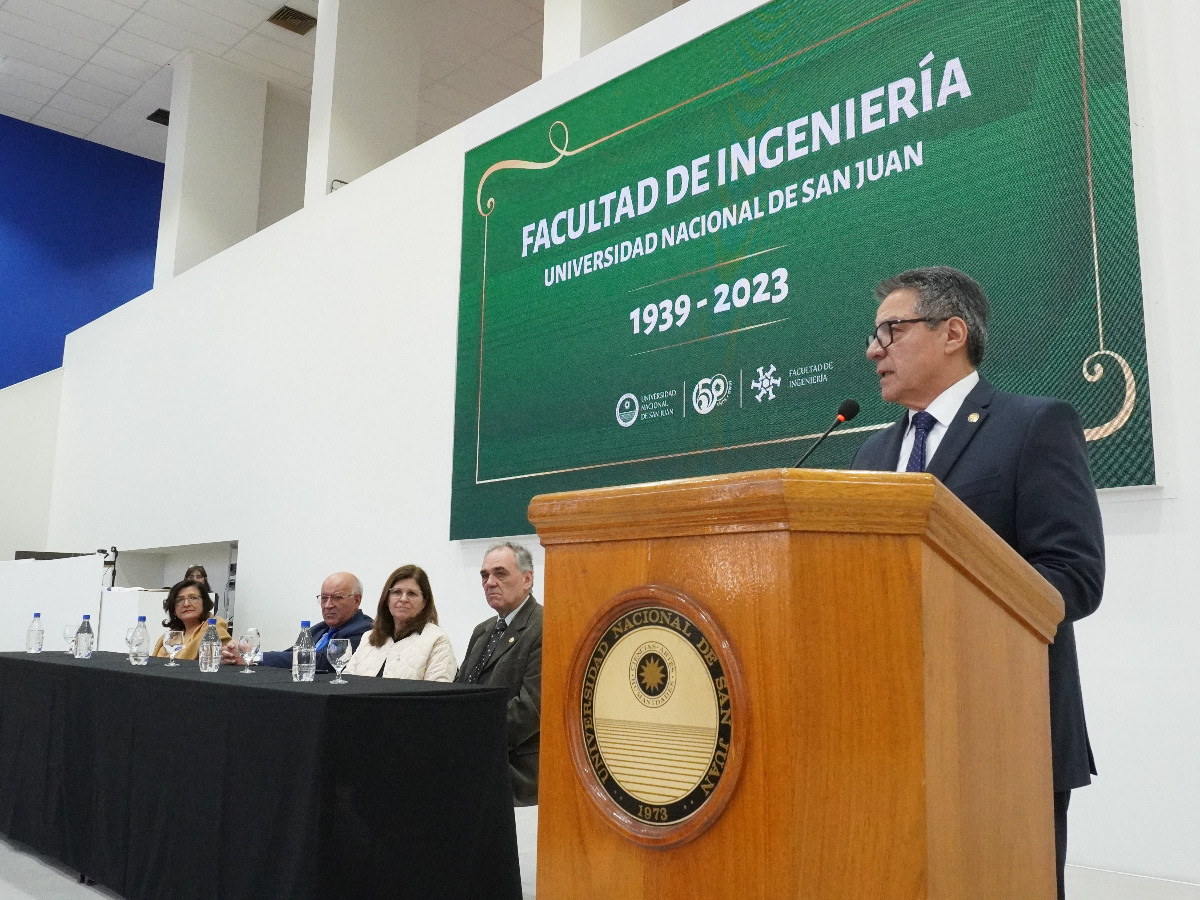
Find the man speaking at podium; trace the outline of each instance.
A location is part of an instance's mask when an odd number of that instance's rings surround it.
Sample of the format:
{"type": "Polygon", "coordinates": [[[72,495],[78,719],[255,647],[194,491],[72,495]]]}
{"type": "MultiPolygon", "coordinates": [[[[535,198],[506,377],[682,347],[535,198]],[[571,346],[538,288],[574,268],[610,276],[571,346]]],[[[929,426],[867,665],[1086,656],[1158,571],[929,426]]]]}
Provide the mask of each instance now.
{"type": "Polygon", "coordinates": [[[966,274],[945,266],[908,271],[882,281],[874,290],[879,302],[875,329],[868,340],[867,356],[876,364],[883,399],[907,408],[904,418],[865,441],[852,462],[852,469],[907,472],[924,471],[934,475],[1055,587],[1062,595],[1066,615],[1049,650],[1049,685],[1058,894],[1062,898],[1070,791],[1089,783],[1095,769],[1085,723],[1073,623],[1093,612],[1100,603],[1105,575],[1102,522],[1081,423],[1073,407],[1060,400],[999,392],[977,373],[986,346],[988,302],[980,286],[966,274]]]}

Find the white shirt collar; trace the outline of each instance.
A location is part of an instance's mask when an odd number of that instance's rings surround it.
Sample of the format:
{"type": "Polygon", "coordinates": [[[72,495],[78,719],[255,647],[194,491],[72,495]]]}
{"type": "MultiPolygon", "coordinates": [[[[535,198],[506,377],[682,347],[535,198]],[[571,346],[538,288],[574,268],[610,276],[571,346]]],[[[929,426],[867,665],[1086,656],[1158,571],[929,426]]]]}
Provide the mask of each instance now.
{"type": "MultiPolygon", "coordinates": [[[[980,377],[977,370],[972,370],[969,374],[949,387],[930,403],[925,411],[934,417],[940,425],[948,428],[967,396],[978,383],[980,377]]],[[[909,427],[916,411],[910,409],[908,417],[909,427]]]]}
{"type": "Polygon", "coordinates": [[[514,610],[506,616],[504,618],[506,626],[511,625],[512,621],[515,617],[532,598],[532,594],[529,594],[521,604],[514,610]]]}

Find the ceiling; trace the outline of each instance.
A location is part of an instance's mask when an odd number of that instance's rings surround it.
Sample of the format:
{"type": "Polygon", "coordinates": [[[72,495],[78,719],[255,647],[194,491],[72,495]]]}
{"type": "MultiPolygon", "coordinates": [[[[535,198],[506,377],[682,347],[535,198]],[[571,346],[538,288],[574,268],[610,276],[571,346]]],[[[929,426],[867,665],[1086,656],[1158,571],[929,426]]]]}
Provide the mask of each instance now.
{"type": "MultiPolygon", "coordinates": [[[[311,90],[316,30],[302,37],[265,21],[284,0],[0,0],[0,113],[161,162],[165,157],[167,128],[145,120],[156,108],[170,108],[171,62],[186,50],[197,49],[264,75],[277,88],[306,103],[311,90]]],[[[436,49],[423,55],[420,89],[419,140],[426,140],[541,78],[542,0],[417,0],[422,47],[436,49]]],[[[288,0],[288,5],[316,16],[317,0],[288,0]]]]}

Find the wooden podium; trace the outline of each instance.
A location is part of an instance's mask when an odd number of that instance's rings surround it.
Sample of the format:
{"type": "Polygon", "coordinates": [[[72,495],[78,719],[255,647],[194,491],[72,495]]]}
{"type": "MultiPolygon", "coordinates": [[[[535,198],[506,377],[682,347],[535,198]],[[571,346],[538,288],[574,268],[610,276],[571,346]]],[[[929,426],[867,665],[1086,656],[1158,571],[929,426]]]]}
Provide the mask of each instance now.
{"type": "MultiPolygon", "coordinates": [[[[1056,896],[1046,647],[1063,615],[1062,599],[1050,585],[931,475],[837,471],[771,470],[535,497],[528,510],[546,552],[538,871],[538,900],[666,900],[736,898],[1047,900],[1056,896]],[[692,610],[697,628],[723,642],[735,740],[713,802],[656,837],[655,806],[634,801],[625,814],[603,793],[589,717],[594,666],[616,610],[637,608],[637,596],[666,610],[692,610]]],[[[670,653],[646,641],[636,650],[649,662],[650,682],[629,666],[634,692],[661,690],[658,661],[670,653]]]]}

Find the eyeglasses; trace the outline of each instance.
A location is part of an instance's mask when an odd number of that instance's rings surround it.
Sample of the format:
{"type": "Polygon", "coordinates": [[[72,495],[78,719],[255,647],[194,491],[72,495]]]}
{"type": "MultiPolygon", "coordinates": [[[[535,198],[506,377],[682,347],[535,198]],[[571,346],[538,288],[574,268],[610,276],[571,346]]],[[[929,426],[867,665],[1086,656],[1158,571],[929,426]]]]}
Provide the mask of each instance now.
{"type": "Polygon", "coordinates": [[[339,603],[355,595],[339,594],[327,594],[323,593],[317,595],[317,599],[322,603],[329,601],[331,601],[339,603]]]}
{"type": "Polygon", "coordinates": [[[394,587],[388,591],[389,597],[398,598],[406,595],[412,593],[412,596],[423,598],[423,594],[419,593],[413,593],[404,588],[394,587]]]}
{"type": "Polygon", "coordinates": [[[878,324],[873,333],[867,337],[867,344],[868,350],[873,342],[878,342],[881,348],[887,348],[895,341],[894,326],[904,324],[921,323],[936,324],[946,320],[944,318],[922,317],[918,318],[886,320],[878,324]]]}

